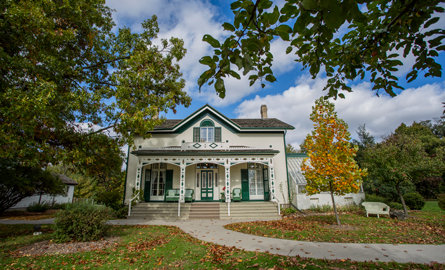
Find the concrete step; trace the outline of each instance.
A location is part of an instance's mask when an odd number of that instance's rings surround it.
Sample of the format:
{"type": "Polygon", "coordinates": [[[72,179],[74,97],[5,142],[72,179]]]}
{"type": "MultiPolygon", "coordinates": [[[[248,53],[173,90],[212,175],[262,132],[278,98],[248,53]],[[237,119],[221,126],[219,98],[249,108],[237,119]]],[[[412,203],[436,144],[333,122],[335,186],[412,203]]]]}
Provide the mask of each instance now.
{"type": "Polygon", "coordinates": [[[219,203],[192,203],[189,216],[190,219],[219,219],[220,215],[220,207],[219,203]]]}

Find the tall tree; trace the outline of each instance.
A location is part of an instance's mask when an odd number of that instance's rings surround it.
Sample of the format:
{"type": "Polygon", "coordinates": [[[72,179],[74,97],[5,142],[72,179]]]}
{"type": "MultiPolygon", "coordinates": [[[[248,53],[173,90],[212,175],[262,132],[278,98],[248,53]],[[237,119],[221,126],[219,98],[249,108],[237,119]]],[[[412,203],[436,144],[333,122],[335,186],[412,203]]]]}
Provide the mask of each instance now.
{"type": "Polygon", "coordinates": [[[60,1],[48,0],[41,1],[31,0],[27,1],[0,1],[0,158],[15,159],[25,166],[42,167],[49,163],[55,164],[61,161],[81,167],[92,175],[97,174],[99,168],[107,168],[107,165],[121,163],[119,147],[126,143],[132,144],[134,133],[146,137],[149,130],[163,122],[157,115],[181,104],[189,106],[191,99],[183,89],[185,83],[177,63],[186,53],[182,40],[175,38],[156,41],[159,30],[155,16],[143,22],[141,34],[132,33],[129,28],[119,29],[117,35],[112,32],[114,25],[110,9],[100,0],[85,1],[81,0],[60,1]]]}
{"type": "Polygon", "coordinates": [[[383,183],[391,185],[395,187],[402,203],[405,214],[408,215],[401,188],[405,184],[413,183],[413,179],[419,179],[423,178],[440,176],[445,167],[443,159],[443,150],[439,151],[434,157],[430,157],[426,152],[421,141],[417,138],[401,133],[397,134],[393,134],[385,138],[385,140],[373,147],[366,149],[364,157],[365,161],[365,165],[368,169],[370,174],[369,178],[378,179],[383,183]]]}
{"type": "Polygon", "coordinates": [[[298,152],[289,142],[286,146],[286,153],[298,153],[298,152]]]}
{"type": "Polygon", "coordinates": [[[249,74],[250,85],[254,84],[257,80],[276,81],[272,71],[273,57],[271,50],[271,42],[277,38],[290,42],[285,53],[295,52],[294,59],[308,69],[314,79],[323,67],[328,79],[327,84],[324,90],[328,90],[327,96],[344,98],[344,93],[338,93],[339,89],[351,92],[351,88],[347,83],[358,77],[364,79],[368,75],[375,91],[383,90],[391,96],[396,96],[395,89],[402,89],[394,73],[403,65],[399,58],[414,55],[415,62],[406,78],[410,82],[416,79],[419,73],[424,73],[425,77],[440,77],[443,69],[436,59],[445,48],[441,41],[445,36],[445,30],[436,24],[439,20],[439,16],[445,9],[441,6],[442,0],[329,0],[316,1],[296,0],[287,0],[281,9],[269,0],[237,0],[230,5],[235,17],[233,23],[223,23],[224,29],[232,33],[225,41],[220,42],[208,34],[202,38],[214,48],[214,55],[201,58],[200,63],[209,67],[200,77],[197,83],[201,86],[207,82],[214,85],[216,91],[221,97],[225,96],[224,78],[231,76],[240,79],[240,75],[232,68],[236,67],[245,75],[249,74]],[[337,37],[340,27],[348,29],[341,39],[337,37]]]}
{"type": "Polygon", "coordinates": [[[348,126],[343,120],[338,118],[334,105],[322,97],[315,102],[315,106],[312,107],[312,112],[310,118],[314,123],[314,129],[311,134],[307,135],[304,144],[309,159],[306,159],[302,167],[302,170],[307,181],[306,190],[309,195],[324,192],[330,192],[337,223],[341,225],[333,195],[342,195],[353,192],[356,193],[360,190],[361,180],[366,174],[366,170],[359,169],[353,157],[358,150],[349,144],[350,136],[348,130],[348,126]]]}
{"type": "Polygon", "coordinates": [[[360,167],[363,167],[363,154],[366,148],[374,146],[375,144],[375,139],[366,129],[365,123],[364,125],[360,125],[357,130],[358,140],[357,139],[353,139],[352,141],[352,145],[358,147],[358,150],[356,154],[355,159],[357,163],[360,167]]]}

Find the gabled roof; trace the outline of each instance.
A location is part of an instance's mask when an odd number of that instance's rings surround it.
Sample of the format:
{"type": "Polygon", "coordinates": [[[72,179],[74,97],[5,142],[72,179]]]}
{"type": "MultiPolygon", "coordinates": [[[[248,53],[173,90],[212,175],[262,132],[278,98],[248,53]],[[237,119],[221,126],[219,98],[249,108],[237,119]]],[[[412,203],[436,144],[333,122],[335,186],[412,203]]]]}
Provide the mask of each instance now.
{"type": "Polygon", "coordinates": [[[166,119],[163,124],[155,127],[153,132],[180,132],[194,124],[203,117],[208,115],[225,127],[235,132],[254,131],[258,131],[262,130],[267,131],[273,130],[280,131],[291,129],[295,129],[293,126],[275,118],[257,119],[230,119],[226,117],[221,113],[209,105],[207,104],[202,107],[184,119],[166,119]]]}
{"type": "Polygon", "coordinates": [[[62,182],[63,183],[67,185],[78,185],[78,183],[72,179],[67,176],[63,174],[51,173],[54,177],[58,177],[62,182]]]}

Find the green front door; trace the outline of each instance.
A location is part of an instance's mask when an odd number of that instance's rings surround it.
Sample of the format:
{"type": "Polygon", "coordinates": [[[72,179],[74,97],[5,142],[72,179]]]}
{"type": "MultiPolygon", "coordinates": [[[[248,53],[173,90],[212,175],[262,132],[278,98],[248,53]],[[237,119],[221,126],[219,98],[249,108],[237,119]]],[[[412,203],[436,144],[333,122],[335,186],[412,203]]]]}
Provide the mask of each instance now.
{"type": "Polygon", "coordinates": [[[248,177],[249,177],[248,173],[248,169],[241,169],[241,183],[242,197],[242,201],[249,201],[249,181],[248,177]]]}
{"type": "Polygon", "coordinates": [[[144,195],[144,199],[146,202],[150,201],[150,187],[151,181],[150,183],[151,175],[151,171],[147,169],[145,172],[145,180],[144,195]]]}
{"type": "Polygon", "coordinates": [[[213,181],[214,177],[213,175],[213,171],[201,171],[201,200],[204,201],[212,201],[213,199],[213,181]]]}
{"type": "Polygon", "coordinates": [[[173,170],[166,170],[166,190],[171,189],[173,189],[173,170]]]}

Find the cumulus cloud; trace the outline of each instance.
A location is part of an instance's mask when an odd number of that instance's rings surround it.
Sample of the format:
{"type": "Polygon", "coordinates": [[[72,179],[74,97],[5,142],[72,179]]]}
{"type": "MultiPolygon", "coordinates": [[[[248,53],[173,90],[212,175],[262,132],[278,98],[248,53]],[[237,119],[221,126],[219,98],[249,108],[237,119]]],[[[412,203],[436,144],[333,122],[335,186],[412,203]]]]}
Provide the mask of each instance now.
{"type": "MultiPolygon", "coordinates": [[[[445,82],[441,84],[428,84],[418,88],[407,89],[395,98],[391,98],[385,95],[378,98],[372,90],[370,83],[362,83],[352,87],[353,92],[345,94],[347,99],[330,100],[335,103],[338,116],[348,123],[352,137],[356,136],[356,131],[359,125],[366,124],[366,129],[378,139],[382,136],[389,134],[403,122],[408,125],[415,121],[427,120],[441,115],[443,108],[441,102],[445,100],[445,82]]],[[[257,96],[253,99],[244,101],[237,107],[236,112],[239,118],[260,118],[259,109],[262,104],[268,105],[268,117],[277,118],[295,126],[295,130],[288,132],[287,141],[295,146],[299,145],[313,128],[312,123],[309,117],[315,100],[326,93],[322,91],[326,83],[326,78],[313,80],[305,76],[298,79],[295,86],[290,88],[282,93],[263,97],[257,96]]]]}

